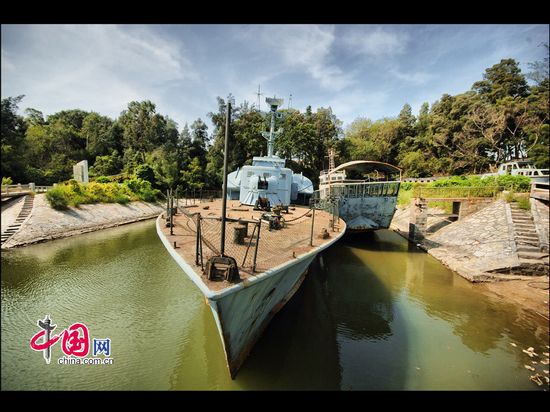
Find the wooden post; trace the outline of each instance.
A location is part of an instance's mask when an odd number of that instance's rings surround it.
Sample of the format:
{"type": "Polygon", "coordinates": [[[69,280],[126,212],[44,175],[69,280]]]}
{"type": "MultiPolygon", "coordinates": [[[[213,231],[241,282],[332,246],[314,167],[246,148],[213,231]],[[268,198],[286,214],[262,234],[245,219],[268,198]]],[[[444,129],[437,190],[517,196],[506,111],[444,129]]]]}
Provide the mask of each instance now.
{"type": "Polygon", "coordinates": [[[173,225],[174,227],[173,220],[173,200],[174,200],[173,196],[170,196],[170,202],[169,200],[170,206],[170,235],[173,235],[173,225]]]}
{"type": "Polygon", "coordinates": [[[229,129],[230,125],[231,107],[231,102],[228,98],[227,105],[227,109],[225,127],[224,155],[223,174],[222,199],[221,241],[220,250],[221,256],[225,256],[225,232],[226,220],[227,188],[227,174],[228,152],[229,129]]]}
{"type": "MultiPolygon", "coordinates": [[[[244,266],[246,262],[246,260],[248,253],[252,240],[254,237],[256,230],[257,225],[255,225],[252,233],[249,239],[248,247],[247,247],[244,258],[243,257],[243,262],[241,266],[244,266]]],[[[248,223],[245,224],[248,225],[248,223]]]]}
{"type": "Polygon", "coordinates": [[[201,217],[199,212],[197,215],[196,234],[196,264],[198,267],[199,263],[199,252],[200,250],[199,245],[201,237],[201,217]]]}
{"type": "Polygon", "coordinates": [[[253,266],[252,271],[255,272],[256,268],[256,263],[258,250],[260,239],[261,220],[261,218],[258,222],[257,226],[258,228],[257,238],[255,248],[253,262],[253,266]]]}
{"type": "Polygon", "coordinates": [[[313,236],[314,228],[315,210],[315,204],[313,204],[312,213],[312,220],[310,236],[310,246],[313,246],[313,236]]]}
{"type": "Polygon", "coordinates": [[[166,218],[170,217],[169,216],[169,192],[167,188],[166,195],[167,204],[166,209],[166,218]]]}

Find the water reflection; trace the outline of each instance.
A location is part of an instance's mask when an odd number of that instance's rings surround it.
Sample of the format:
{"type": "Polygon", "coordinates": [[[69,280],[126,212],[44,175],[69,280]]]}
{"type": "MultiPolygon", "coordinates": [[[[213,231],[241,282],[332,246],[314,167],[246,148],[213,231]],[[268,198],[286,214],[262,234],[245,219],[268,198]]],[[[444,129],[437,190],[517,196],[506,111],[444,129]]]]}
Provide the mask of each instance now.
{"type": "MultiPolygon", "coordinates": [[[[414,389],[540,389],[528,380],[531,373],[522,366],[531,360],[520,349],[532,346],[540,355],[548,344],[548,323],[497,298],[487,296],[474,285],[455,275],[429,256],[389,230],[347,239],[329,250],[315,263],[301,288],[269,325],[234,381],[229,378],[222,346],[213,318],[199,291],[172,260],[156,236],[153,222],[146,222],[2,253],[1,305],[2,327],[2,389],[414,389]],[[28,341],[36,331],[36,321],[48,312],[62,329],[77,320],[87,323],[93,336],[112,338],[114,365],[101,367],[77,367],[45,364],[40,353],[28,349],[28,341]]],[[[61,353],[56,347],[52,355],[55,361],[61,353]]]]}
{"type": "Polygon", "coordinates": [[[237,380],[243,383],[246,388],[265,387],[283,389],[335,390],[340,388],[341,373],[336,336],[336,325],[329,307],[325,290],[326,285],[323,279],[319,261],[314,261],[311,271],[296,294],[274,318],[253,350],[249,358],[239,373],[237,380]]]}

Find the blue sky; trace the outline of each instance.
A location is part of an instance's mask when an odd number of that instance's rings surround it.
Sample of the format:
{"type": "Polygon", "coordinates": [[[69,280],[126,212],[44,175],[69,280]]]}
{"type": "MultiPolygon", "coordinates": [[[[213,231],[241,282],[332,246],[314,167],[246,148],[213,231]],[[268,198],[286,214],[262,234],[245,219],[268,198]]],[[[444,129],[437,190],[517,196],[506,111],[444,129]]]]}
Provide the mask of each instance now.
{"type": "Polygon", "coordinates": [[[231,92],[239,103],[245,100],[255,104],[258,83],[265,95],[283,97],[287,108],[289,94],[292,94],[292,107],[303,111],[308,104],[314,108],[331,106],[335,114],[347,125],[358,117],[375,119],[396,116],[405,103],[410,103],[416,115],[423,102],[433,103],[444,93],[455,94],[467,91],[475,81],[480,80],[485,69],[505,58],[515,58],[524,72],[529,72],[528,63],[543,59],[549,35],[549,25],[492,25],[1,25],[1,97],[27,95],[19,108],[33,107],[48,115],[61,110],[79,108],[116,118],[130,101],[148,99],[156,103],[158,112],[173,118],[180,127],[216,110],[216,96],[226,97],[231,92]]]}

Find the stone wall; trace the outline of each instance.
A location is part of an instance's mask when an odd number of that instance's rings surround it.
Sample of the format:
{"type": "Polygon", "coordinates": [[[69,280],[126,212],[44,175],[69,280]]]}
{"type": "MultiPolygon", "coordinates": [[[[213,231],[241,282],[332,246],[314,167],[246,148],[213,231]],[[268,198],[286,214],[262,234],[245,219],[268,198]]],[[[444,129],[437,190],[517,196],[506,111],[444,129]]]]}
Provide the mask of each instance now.
{"type": "Polygon", "coordinates": [[[67,210],[61,211],[51,208],[47,202],[44,194],[36,194],[34,202],[34,206],[30,216],[18,232],[13,235],[2,247],[7,248],[35,243],[48,240],[56,239],[116,226],[156,217],[165,209],[159,204],[140,202],[132,202],[126,205],[113,203],[105,204],[84,204],[77,208],[71,207],[67,210]]]}
{"type": "Polygon", "coordinates": [[[549,208],[548,204],[544,203],[543,201],[532,198],[530,198],[531,211],[533,218],[534,223],[537,233],[539,240],[541,251],[545,252],[549,252],[549,208]]]}

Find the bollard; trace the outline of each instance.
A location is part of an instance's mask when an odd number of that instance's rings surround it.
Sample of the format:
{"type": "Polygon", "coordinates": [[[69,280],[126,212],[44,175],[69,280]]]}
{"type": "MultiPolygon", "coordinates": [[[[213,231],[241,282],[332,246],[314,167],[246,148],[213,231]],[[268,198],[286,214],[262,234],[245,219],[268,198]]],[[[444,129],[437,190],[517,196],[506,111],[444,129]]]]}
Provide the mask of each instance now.
{"type": "Polygon", "coordinates": [[[236,226],[234,227],[233,238],[233,243],[243,245],[245,244],[245,240],[247,228],[244,226],[236,226]]]}
{"type": "Polygon", "coordinates": [[[315,210],[315,205],[313,205],[312,212],[312,222],[311,226],[310,241],[310,246],[313,246],[313,232],[314,228],[315,210]]]}

